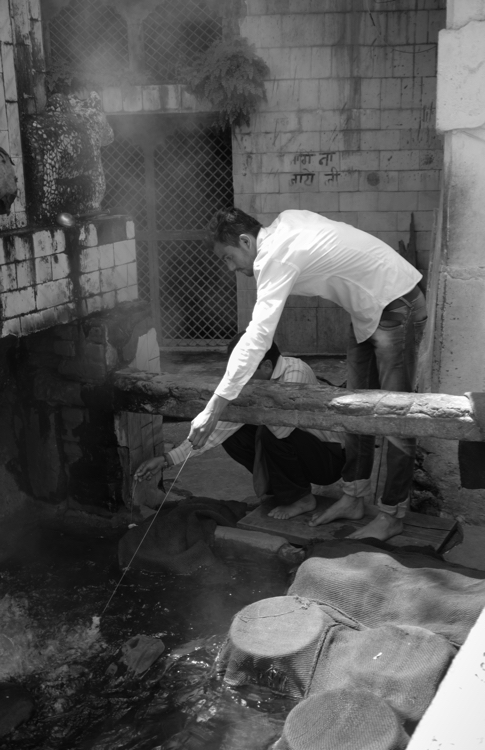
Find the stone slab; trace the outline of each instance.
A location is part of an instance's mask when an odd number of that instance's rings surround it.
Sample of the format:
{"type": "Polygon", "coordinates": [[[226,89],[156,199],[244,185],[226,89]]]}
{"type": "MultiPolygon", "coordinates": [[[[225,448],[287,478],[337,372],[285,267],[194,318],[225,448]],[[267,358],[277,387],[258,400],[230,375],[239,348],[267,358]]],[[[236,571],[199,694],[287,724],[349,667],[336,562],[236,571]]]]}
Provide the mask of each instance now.
{"type": "MultiPolygon", "coordinates": [[[[301,515],[289,520],[279,520],[268,516],[268,512],[276,503],[267,500],[238,522],[237,526],[242,529],[264,532],[269,534],[283,536],[290,543],[304,546],[314,541],[327,541],[344,538],[369,522],[377,512],[376,506],[368,506],[364,518],[359,521],[341,520],[317,527],[308,527],[308,522],[315,511],[301,515]]],[[[411,545],[418,546],[432,546],[435,551],[439,552],[457,529],[457,524],[456,520],[445,519],[409,512],[405,518],[404,533],[389,540],[389,544],[398,547],[411,545]]],[[[318,496],[317,501],[317,511],[322,512],[336,502],[332,499],[318,496]]]]}

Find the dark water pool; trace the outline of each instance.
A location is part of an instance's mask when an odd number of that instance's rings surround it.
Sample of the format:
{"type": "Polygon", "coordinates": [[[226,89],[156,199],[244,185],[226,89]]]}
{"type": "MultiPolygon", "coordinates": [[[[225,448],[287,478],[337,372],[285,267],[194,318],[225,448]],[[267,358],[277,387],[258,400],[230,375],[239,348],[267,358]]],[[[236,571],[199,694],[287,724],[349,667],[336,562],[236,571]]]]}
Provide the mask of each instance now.
{"type": "Polygon", "coordinates": [[[100,615],[121,576],[116,560],[116,547],[120,532],[67,530],[57,524],[36,525],[19,537],[20,541],[0,567],[0,635],[4,635],[0,652],[0,680],[7,678],[27,688],[35,700],[35,711],[31,720],[0,741],[1,750],[203,750],[264,750],[279,736],[284,719],[293,704],[259,688],[234,691],[223,686],[212,665],[234,613],[252,601],[285,593],[288,573],[278,560],[252,554],[246,559],[225,556],[215,568],[202,569],[190,576],[128,572],[101,621],[99,631],[93,627],[93,616],[100,615]],[[137,633],[162,638],[167,651],[143,676],[130,676],[120,658],[120,646],[137,633]]]}

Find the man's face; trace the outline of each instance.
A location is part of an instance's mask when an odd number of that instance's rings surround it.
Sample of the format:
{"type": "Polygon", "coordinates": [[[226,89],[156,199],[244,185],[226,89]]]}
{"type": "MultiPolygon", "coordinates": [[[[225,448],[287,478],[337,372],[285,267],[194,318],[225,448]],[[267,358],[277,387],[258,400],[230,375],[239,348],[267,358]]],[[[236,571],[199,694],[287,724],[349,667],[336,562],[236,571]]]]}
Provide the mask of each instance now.
{"type": "Polygon", "coordinates": [[[256,240],[252,235],[241,234],[238,246],[217,242],[214,247],[214,251],[217,257],[226,263],[227,267],[230,271],[239,272],[247,276],[254,276],[253,266],[257,251],[256,240]]]}

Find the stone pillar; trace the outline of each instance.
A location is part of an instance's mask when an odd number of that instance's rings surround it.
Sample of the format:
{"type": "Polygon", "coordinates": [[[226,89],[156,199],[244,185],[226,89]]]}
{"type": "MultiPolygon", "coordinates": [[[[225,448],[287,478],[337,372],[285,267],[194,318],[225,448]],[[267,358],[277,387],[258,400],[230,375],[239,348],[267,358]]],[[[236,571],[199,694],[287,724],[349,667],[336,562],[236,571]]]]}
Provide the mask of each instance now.
{"type": "MultiPolygon", "coordinates": [[[[468,391],[485,391],[485,242],[484,238],[485,190],[485,0],[448,0],[446,29],[439,33],[437,107],[437,130],[445,135],[443,186],[443,226],[434,352],[433,391],[452,394],[462,394],[468,391]]],[[[485,491],[461,489],[457,461],[457,444],[450,441],[427,440],[423,445],[427,455],[423,466],[434,479],[444,500],[443,512],[485,526],[485,491]]]]}

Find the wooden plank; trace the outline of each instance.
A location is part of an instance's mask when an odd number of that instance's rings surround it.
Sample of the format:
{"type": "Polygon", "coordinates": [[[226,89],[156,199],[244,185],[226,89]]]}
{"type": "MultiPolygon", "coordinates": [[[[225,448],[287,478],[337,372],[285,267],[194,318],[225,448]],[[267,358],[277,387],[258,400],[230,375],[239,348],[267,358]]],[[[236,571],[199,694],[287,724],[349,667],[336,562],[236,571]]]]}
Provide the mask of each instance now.
{"type": "MultiPolygon", "coordinates": [[[[314,541],[325,541],[345,538],[355,530],[364,526],[378,513],[376,506],[368,506],[365,517],[359,521],[341,520],[317,527],[307,526],[314,512],[322,512],[331,506],[336,500],[317,496],[317,510],[286,520],[275,519],[267,515],[269,510],[276,504],[267,500],[238,522],[238,527],[249,530],[264,532],[285,537],[291,544],[304,545],[314,541]]],[[[454,531],[457,525],[456,521],[448,519],[439,519],[414,513],[406,514],[404,533],[389,540],[390,545],[399,546],[411,545],[418,546],[432,546],[435,551],[439,550],[454,531]],[[418,524],[422,517],[422,525],[418,524]]]]}
{"type": "MultiPolygon", "coordinates": [[[[247,384],[238,397],[227,406],[223,416],[224,420],[252,424],[279,425],[303,428],[313,428],[362,434],[408,437],[431,437],[472,441],[484,440],[480,426],[473,413],[470,400],[466,396],[389,392],[376,390],[348,391],[325,385],[280,384],[275,382],[254,381],[247,384]]],[[[193,378],[164,373],[159,375],[126,370],[115,373],[113,391],[115,411],[145,412],[192,419],[203,409],[218,384],[218,379],[193,378]]]]}

